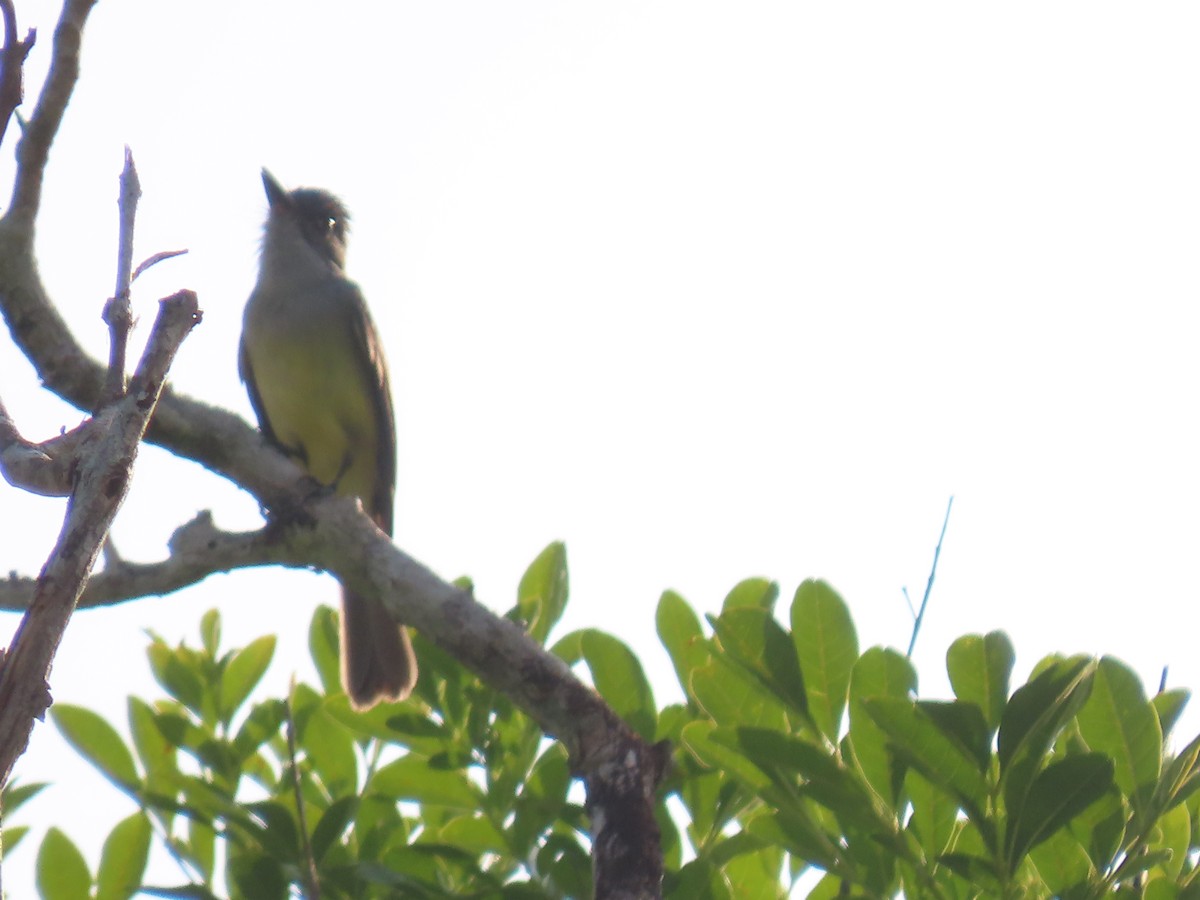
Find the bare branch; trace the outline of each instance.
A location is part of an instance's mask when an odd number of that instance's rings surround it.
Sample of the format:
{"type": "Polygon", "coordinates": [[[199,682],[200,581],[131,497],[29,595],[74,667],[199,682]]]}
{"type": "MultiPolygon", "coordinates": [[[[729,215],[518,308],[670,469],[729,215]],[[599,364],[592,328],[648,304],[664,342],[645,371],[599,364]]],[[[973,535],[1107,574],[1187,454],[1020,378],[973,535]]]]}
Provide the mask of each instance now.
{"type": "MultiPolygon", "coordinates": [[[[203,512],[177,530],[169,543],[170,555],[166,560],[154,563],[135,563],[123,560],[113,563],[106,562],[106,569],[93,575],[78,602],[77,609],[89,609],[113,605],[144,597],[165,595],[200,582],[212,574],[229,572],[237,569],[274,564],[288,566],[294,557],[276,535],[265,529],[253,532],[237,533],[224,532],[214,528],[210,512],[203,512]]],[[[37,584],[36,579],[13,575],[0,581],[0,611],[21,611],[29,608],[37,584]]]]}
{"type": "Polygon", "coordinates": [[[0,143],[2,143],[9,122],[18,106],[22,104],[24,97],[23,72],[23,64],[36,42],[36,29],[30,29],[24,40],[18,40],[15,10],[11,0],[0,0],[0,12],[3,18],[5,37],[4,47],[0,54],[0,115],[0,143]]]}
{"type": "Polygon", "coordinates": [[[119,207],[119,236],[115,293],[105,304],[102,317],[110,331],[110,357],[102,404],[112,402],[124,394],[127,345],[133,322],[130,293],[133,246],[137,207],[141,194],[140,183],[130,149],[126,145],[123,169],[120,176],[119,207]]]}
{"type": "Polygon", "coordinates": [[[100,412],[88,434],[93,442],[80,456],[77,481],[58,542],[42,570],[32,603],[18,628],[0,674],[0,784],[6,783],[13,764],[24,750],[35,720],[43,717],[50,700],[46,679],[67,623],[127,489],[137,449],[162,388],[168,367],[180,343],[200,318],[194,293],[182,292],[161,302],[159,317],[127,397],[100,412]]]}
{"type": "Polygon", "coordinates": [[[12,485],[42,496],[65,497],[71,493],[74,476],[74,467],[85,432],[84,425],[41,443],[32,443],[21,436],[0,399],[0,473],[12,485]]]}

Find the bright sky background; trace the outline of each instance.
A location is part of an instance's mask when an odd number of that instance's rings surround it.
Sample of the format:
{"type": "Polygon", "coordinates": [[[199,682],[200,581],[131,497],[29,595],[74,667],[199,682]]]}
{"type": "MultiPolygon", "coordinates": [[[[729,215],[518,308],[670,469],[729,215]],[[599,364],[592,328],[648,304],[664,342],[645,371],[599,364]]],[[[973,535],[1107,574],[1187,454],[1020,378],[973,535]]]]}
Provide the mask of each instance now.
{"type": "MultiPolygon", "coordinates": [[[[187,246],[191,255],[159,266],[137,284],[135,307],[148,324],[158,298],[184,286],[198,290],[205,315],[172,372],[178,390],[251,415],[234,363],[242,306],[252,286],[265,203],[258,172],[266,164],[284,184],[329,187],[354,213],[348,268],[370,301],[390,359],[400,434],[397,543],[446,577],[470,574],[483,604],[507,610],[522,570],[551,539],[567,541],[573,586],[568,626],[606,628],[640,653],[662,703],[679,695],[652,622],[659,593],[670,587],[710,613],[739,579],[760,574],[779,580],[786,600],[802,578],[825,577],[851,604],[863,643],[906,647],[912,622],[900,589],[921,595],[948,497],[956,499],[916,660],[926,696],[945,696],[944,651],[956,635],[1002,628],[1014,639],[1020,678],[1048,651],[1112,653],[1130,662],[1153,690],[1165,665],[1172,685],[1200,687],[1196,627],[1200,436],[1196,414],[1200,223],[1200,9],[1191,4],[887,3],[526,2],[417,4],[271,2],[213,5],[109,0],[96,8],[85,37],[82,81],[51,159],[38,238],[42,275],[80,340],[99,356],[107,350],[100,310],[114,283],[117,179],[124,143],[133,148],[143,185],[136,256],[187,246]]],[[[127,694],[152,695],[143,630],[194,642],[201,612],[219,605],[231,644],[276,631],[281,641],[265,688],[281,692],[293,670],[307,677],[306,629],[313,606],[337,598],[329,577],[262,569],[73,619],[51,678],[55,699],[100,710],[124,728],[127,694]]],[[[45,826],[63,825],[95,865],[105,830],[134,809],[42,724],[16,775],[57,784],[12,819],[36,829],[4,866],[10,896],[31,897],[33,860],[45,826]]],[[[195,466],[146,448],[114,535],[129,559],[160,559],[171,530],[203,508],[235,530],[259,522],[252,498],[195,466]]],[[[0,570],[35,574],[56,538],[64,504],[0,486],[0,570]]],[[[0,391],[27,437],[41,440],[80,416],[36,386],[31,367],[0,340],[0,391]]],[[[41,34],[29,66],[31,104],[47,62],[57,4],[25,0],[18,16],[41,34]]],[[[10,134],[0,173],[7,184],[15,140],[10,134]]],[[[0,643],[19,620],[0,616],[0,643]]],[[[1183,737],[1200,728],[1192,709],[1183,737]]]]}

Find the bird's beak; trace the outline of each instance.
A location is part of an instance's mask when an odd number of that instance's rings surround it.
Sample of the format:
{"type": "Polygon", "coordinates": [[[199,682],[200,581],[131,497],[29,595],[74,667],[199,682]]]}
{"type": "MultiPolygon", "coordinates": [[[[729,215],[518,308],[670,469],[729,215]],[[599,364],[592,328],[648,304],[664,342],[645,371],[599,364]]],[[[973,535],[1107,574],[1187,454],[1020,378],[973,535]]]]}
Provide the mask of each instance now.
{"type": "Polygon", "coordinates": [[[287,205],[287,194],[285,190],[267,169],[263,167],[262,172],[262,179],[270,207],[274,208],[279,207],[283,207],[287,205]]]}

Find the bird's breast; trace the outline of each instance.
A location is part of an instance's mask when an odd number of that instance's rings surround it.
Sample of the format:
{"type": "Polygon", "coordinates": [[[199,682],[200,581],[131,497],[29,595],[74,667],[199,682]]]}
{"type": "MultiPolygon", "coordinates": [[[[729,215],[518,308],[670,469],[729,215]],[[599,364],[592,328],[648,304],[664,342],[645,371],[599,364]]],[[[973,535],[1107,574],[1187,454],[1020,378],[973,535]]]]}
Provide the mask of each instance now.
{"type": "Polygon", "coordinates": [[[257,316],[248,311],[243,338],[252,376],[270,428],[279,442],[302,459],[309,474],[325,485],[338,482],[339,492],[368,498],[373,488],[378,438],[375,410],[371,403],[372,387],[366,381],[363,362],[349,335],[349,328],[320,311],[292,308],[288,314],[257,316]]]}

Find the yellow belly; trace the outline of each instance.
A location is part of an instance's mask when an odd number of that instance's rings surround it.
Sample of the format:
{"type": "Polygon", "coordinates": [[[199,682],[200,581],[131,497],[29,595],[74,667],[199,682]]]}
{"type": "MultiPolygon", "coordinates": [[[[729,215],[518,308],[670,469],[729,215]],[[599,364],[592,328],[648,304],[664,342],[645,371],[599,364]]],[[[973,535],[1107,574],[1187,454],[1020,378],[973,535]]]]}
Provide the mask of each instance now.
{"type": "Polygon", "coordinates": [[[375,488],[379,433],[372,391],[379,389],[366,382],[363,363],[355,358],[353,346],[327,333],[258,334],[247,347],[251,370],[271,430],[282,445],[297,454],[311,476],[325,485],[336,484],[338,493],[357,496],[368,503],[375,488]]]}

